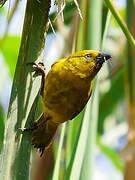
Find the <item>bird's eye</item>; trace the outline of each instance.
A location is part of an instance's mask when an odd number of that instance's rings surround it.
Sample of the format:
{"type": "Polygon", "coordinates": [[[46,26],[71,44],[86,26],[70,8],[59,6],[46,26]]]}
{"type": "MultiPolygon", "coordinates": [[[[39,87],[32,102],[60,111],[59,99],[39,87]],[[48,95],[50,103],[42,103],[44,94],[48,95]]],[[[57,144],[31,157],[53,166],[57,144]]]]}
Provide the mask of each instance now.
{"type": "Polygon", "coordinates": [[[93,56],[91,54],[87,54],[84,56],[87,60],[88,59],[93,56]]]}

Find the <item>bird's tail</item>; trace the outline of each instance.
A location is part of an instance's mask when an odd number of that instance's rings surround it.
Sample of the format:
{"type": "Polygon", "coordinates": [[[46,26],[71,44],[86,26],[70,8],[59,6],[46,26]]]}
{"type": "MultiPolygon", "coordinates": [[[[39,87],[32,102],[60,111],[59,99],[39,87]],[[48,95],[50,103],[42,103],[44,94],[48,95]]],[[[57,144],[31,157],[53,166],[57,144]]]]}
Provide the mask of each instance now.
{"type": "Polygon", "coordinates": [[[49,118],[45,117],[44,113],[42,113],[40,117],[36,120],[35,125],[35,127],[32,132],[32,144],[33,144],[35,148],[39,149],[40,153],[41,153],[40,156],[42,156],[45,150],[49,148],[50,144],[51,145],[55,134],[58,126],[58,124],[56,124],[50,119],[52,118],[49,118]]]}

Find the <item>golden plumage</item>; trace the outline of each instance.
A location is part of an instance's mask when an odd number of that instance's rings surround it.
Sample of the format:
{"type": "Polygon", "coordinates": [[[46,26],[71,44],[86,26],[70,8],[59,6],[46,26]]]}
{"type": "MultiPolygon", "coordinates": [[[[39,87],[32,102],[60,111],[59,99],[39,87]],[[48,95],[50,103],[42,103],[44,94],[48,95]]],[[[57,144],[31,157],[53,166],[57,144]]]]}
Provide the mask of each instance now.
{"type": "Polygon", "coordinates": [[[91,96],[93,83],[93,79],[101,68],[103,63],[107,60],[111,58],[111,56],[106,54],[100,54],[99,52],[91,50],[83,50],[70,55],[69,57],[59,60],[52,65],[51,69],[45,79],[45,83],[42,90],[43,112],[39,118],[35,122],[34,127],[32,133],[32,143],[34,147],[39,148],[42,156],[45,149],[47,149],[52,142],[54,136],[56,131],[59,124],[72,119],[81,112],[84,107],[91,96]]]}

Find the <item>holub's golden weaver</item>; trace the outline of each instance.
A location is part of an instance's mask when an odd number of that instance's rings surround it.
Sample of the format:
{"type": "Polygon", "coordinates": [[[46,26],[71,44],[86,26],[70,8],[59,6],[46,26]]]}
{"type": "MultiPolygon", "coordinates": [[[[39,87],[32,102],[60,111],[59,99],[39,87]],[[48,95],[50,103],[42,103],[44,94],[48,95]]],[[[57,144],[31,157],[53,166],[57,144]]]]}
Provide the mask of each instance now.
{"type": "Polygon", "coordinates": [[[71,120],[82,111],[82,110],[91,96],[93,84],[93,80],[105,61],[112,57],[109,55],[100,53],[96,51],[90,50],[83,50],[72,54],[66,58],[61,59],[56,62],[52,65],[51,69],[45,79],[44,76],[44,69],[41,63],[38,65],[34,63],[38,70],[42,72],[42,83],[41,92],[43,104],[43,112],[40,116],[35,122],[33,127],[25,130],[32,130],[32,144],[40,150],[42,157],[43,152],[47,149],[52,142],[56,131],[59,125],[60,124],[66,121],[71,120]]]}

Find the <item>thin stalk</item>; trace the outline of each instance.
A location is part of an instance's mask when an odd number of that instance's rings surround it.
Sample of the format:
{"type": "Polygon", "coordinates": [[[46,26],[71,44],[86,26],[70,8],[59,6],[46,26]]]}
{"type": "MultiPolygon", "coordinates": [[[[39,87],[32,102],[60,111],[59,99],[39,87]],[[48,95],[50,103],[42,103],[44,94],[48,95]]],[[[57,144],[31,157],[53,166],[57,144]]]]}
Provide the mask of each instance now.
{"type": "Polygon", "coordinates": [[[114,3],[112,0],[104,0],[107,6],[110,10],[116,20],[121,28],[127,39],[132,47],[135,49],[135,40],[128,29],[128,28],[125,22],[121,16],[114,3]]]}
{"type": "MultiPolygon", "coordinates": [[[[76,167],[74,166],[75,160],[75,158],[78,158],[77,151],[80,153],[78,147],[79,141],[81,136],[81,132],[83,127],[82,122],[83,124],[84,114],[84,109],[81,114],[82,115],[80,119],[80,122],[77,134],[73,148],[72,153],[70,156],[71,156],[71,158],[67,169],[66,174],[64,179],[67,180],[69,180],[71,176],[71,174],[73,178],[73,175],[75,175],[77,174],[74,174],[74,169],[75,168],[76,169],[77,168],[78,170],[78,166],[81,168],[80,164],[82,163],[79,161],[77,167],[76,167]],[[73,168],[73,166],[75,167],[73,168]]],[[[85,142],[83,141],[82,147],[84,147],[85,142]]],[[[76,177],[76,176],[74,178],[77,180],[76,177]]],[[[78,174],[77,177],[79,178],[78,174]]],[[[80,168],[79,171],[80,173],[80,168]]],[[[81,140],[80,142],[82,142],[81,140]]]]}
{"type": "Polygon", "coordinates": [[[61,159],[62,149],[63,144],[64,140],[65,131],[66,127],[66,123],[62,124],[62,127],[60,136],[60,140],[58,148],[56,161],[53,173],[52,180],[59,180],[59,172],[61,159]]]}
{"type": "Polygon", "coordinates": [[[94,90],[94,91],[90,100],[87,105],[87,109],[88,109],[85,113],[88,122],[87,125],[87,129],[84,130],[87,131],[87,135],[85,151],[85,155],[83,161],[81,175],[80,180],[87,179],[91,180],[93,179],[94,165],[93,167],[95,154],[96,136],[97,127],[98,117],[98,109],[99,93],[99,83],[96,81],[99,79],[96,79],[94,90]],[[87,112],[87,116],[86,114],[87,112]]]}
{"type": "Polygon", "coordinates": [[[71,143],[73,135],[73,131],[74,125],[73,127],[73,122],[70,122],[68,125],[66,135],[66,151],[65,155],[66,159],[66,168],[67,168],[71,158],[72,150],[72,146],[71,148],[72,143],[71,143]]]}
{"type": "MultiPolygon", "coordinates": [[[[87,139],[88,133],[88,125],[89,117],[88,119],[89,115],[89,110],[88,105],[85,110],[85,114],[83,120],[83,122],[81,126],[79,140],[78,138],[78,143],[76,149],[75,155],[74,157],[74,161],[72,165],[71,173],[68,179],[71,180],[75,179],[78,180],[79,180],[80,176],[81,170],[82,165],[85,151],[87,139]]],[[[90,101],[89,102],[90,104],[90,101]]]]}

